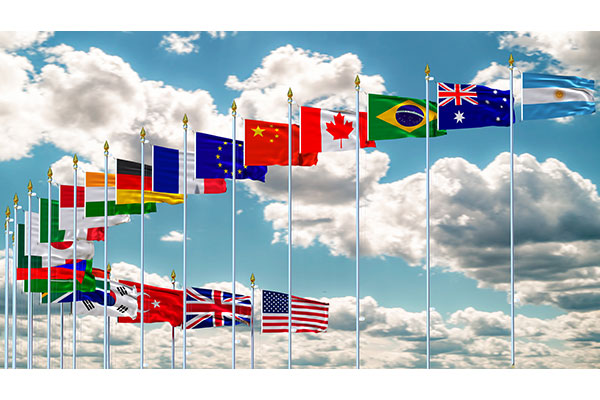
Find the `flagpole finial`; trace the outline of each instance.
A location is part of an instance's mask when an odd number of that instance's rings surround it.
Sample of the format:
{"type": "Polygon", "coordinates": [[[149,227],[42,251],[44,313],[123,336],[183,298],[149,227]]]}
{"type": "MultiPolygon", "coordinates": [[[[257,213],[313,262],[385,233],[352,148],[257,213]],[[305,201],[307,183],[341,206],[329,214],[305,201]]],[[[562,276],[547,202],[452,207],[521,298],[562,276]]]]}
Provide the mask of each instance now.
{"type": "Polygon", "coordinates": [[[172,270],[171,277],[172,283],[174,283],[176,278],[176,274],[174,270],[172,270]]]}
{"type": "Polygon", "coordinates": [[[509,59],[509,65],[512,69],[514,63],[514,59],[512,54],[511,52],[509,59]]]}
{"type": "Polygon", "coordinates": [[[146,132],[143,126],[140,133],[140,137],[142,141],[144,140],[146,135],[146,132]]]}
{"type": "Polygon", "coordinates": [[[52,182],[53,172],[50,166],[49,169],[47,173],[48,178],[48,182],[52,182]]]}
{"type": "Polygon", "coordinates": [[[109,145],[107,140],[106,142],[105,140],[104,149],[104,155],[107,156],[108,156],[109,145]]]}
{"type": "Polygon", "coordinates": [[[237,107],[235,100],[234,100],[231,107],[232,111],[232,115],[234,116],[236,115],[237,107]]]}
{"type": "Polygon", "coordinates": [[[107,267],[106,269],[108,274],[110,274],[112,269],[111,266],[110,262],[109,264],[108,262],[107,267]]]}
{"type": "Polygon", "coordinates": [[[187,125],[188,123],[188,118],[186,113],[184,113],[184,116],[182,121],[184,125],[187,125]]]}
{"type": "Polygon", "coordinates": [[[428,64],[426,64],[425,72],[426,76],[427,77],[428,77],[430,73],[430,69],[428,64]]]}
{"type": "Polygon", "coordinates": [[[78,163],[78,159],[77,154],[74,154],[73,159],[74,168],[76,168],[78,163]]]}
{"type": "Polygon", "coordinates": [[[31,195],[33,187],[32,184],[31,180],[30,179],[27,186],[28,192],[28,194],[31,195]]]}
{"type": "Polygon", "coordinates": [[[253,273],[252,272],[250,279],[251,285],[254,286],[255,282],[255,277],[253,273]]]}
{"type": "Polygon", "coordinates": [[[10,210],[9,206],[7,206],[5,214],[7,219],[11,218],[10,217],[10,210]]]}
{"type": "Polygon", "coordinates": [[[287,94],[288,98],[288,102],[291,103],[292,101],[293,93],[291,88],[290,87],[287,94]]]}
{"type": "Polygon", "coordinates": [[[19,198],[18,200],[18,197],[16,193],[15,193],[13,200],[15,206],[17,206],[19,198]]]}

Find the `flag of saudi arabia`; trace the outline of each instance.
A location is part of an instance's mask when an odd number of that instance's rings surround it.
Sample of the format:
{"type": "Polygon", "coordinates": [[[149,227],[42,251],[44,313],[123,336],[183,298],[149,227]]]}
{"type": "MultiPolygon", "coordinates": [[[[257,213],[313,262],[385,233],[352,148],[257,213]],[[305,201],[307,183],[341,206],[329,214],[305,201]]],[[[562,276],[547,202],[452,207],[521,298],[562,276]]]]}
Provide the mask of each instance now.
{"type": "MultiPolygon", "coordinates": [[[[85,186],[85,217],[97,217],[104,216],[104,173],[96,172],[86,172],[85,186]]],[[[108,216],[132,214],[141,214],[140,204],[116,204],[115,183],[115,174],[108,174],[108,180],[107,184],[108,194],[108,216]]],[[[156,212],[156,203],[151,203],[145,202],[144,213],[156,212]]]]}
{"type": "MultiPolygon", "coordinates": [[[[374,140],[395,139],[409,137],[426,137],[426,132],[425,115],[426,117],[425,100],[392,96],[368,94],[368,140],[374,140]]],[[[437,129],[437,103],[429,101],[429,117],[430,137],[445,135],[446,131],[437,129]]]]}

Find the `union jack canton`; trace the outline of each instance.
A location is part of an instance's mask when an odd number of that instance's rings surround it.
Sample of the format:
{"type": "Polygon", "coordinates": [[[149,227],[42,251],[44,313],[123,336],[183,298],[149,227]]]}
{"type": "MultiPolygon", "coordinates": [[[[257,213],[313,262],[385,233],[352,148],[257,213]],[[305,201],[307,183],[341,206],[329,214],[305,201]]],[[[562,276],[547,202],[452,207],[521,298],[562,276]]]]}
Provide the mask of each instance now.
{"type": "MultiPolygon", "coordinates": [[[[232,326],[232,293],[216,290],[191,287],[187,291],[186,324],[186,329],[195,329],[211,327],[228,326],[232,326]]],[[[236,313],[236,324],[244,323],[250,325],[251,305],[250,296],[236,294],[235,315],[236,313]]]]}

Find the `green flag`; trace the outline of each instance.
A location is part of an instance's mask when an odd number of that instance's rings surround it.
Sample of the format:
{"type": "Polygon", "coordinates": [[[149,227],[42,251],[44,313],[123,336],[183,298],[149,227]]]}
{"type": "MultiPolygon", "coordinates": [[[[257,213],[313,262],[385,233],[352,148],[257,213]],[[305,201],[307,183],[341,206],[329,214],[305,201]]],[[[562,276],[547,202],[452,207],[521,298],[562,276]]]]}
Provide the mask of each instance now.
{"type": "MultiPolygon", "coordinates": [[[[65,230],[59,230],[58,224],[59,224],[59,200],[52,200],[52,204],[51,237],[51,242],[63,242],[65,237],[65,230]]],[[[40,198],[39,201],[40,225],[40,234],[39,243],[48,243],[48,199],[40,198]]]]}
{"type": "MultiPolygon", "coordinates": [[[[425,111],[425,100],[410,98],[372,94],[368,94],[368,140],[374,140],[395,139],[409,137],[426,137],[425,111]]],[[[429,101],[429,115],[430,137],[445,135],[446,131],[437,129],[437,103],[429,101]]]]}

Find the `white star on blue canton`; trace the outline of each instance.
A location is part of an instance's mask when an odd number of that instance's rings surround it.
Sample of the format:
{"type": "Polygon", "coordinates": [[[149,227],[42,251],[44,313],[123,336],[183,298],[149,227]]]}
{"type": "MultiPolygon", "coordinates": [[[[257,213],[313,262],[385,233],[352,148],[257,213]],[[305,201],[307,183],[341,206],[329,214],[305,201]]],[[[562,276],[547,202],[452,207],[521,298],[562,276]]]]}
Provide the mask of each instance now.
{"type": "Polygon", "coordinates": [[[456,113],[455,114],[455,119],[457,123],[462,123],[463,119],[465,119],[464,115],[465,114],[459,111],[456,113]]]}

